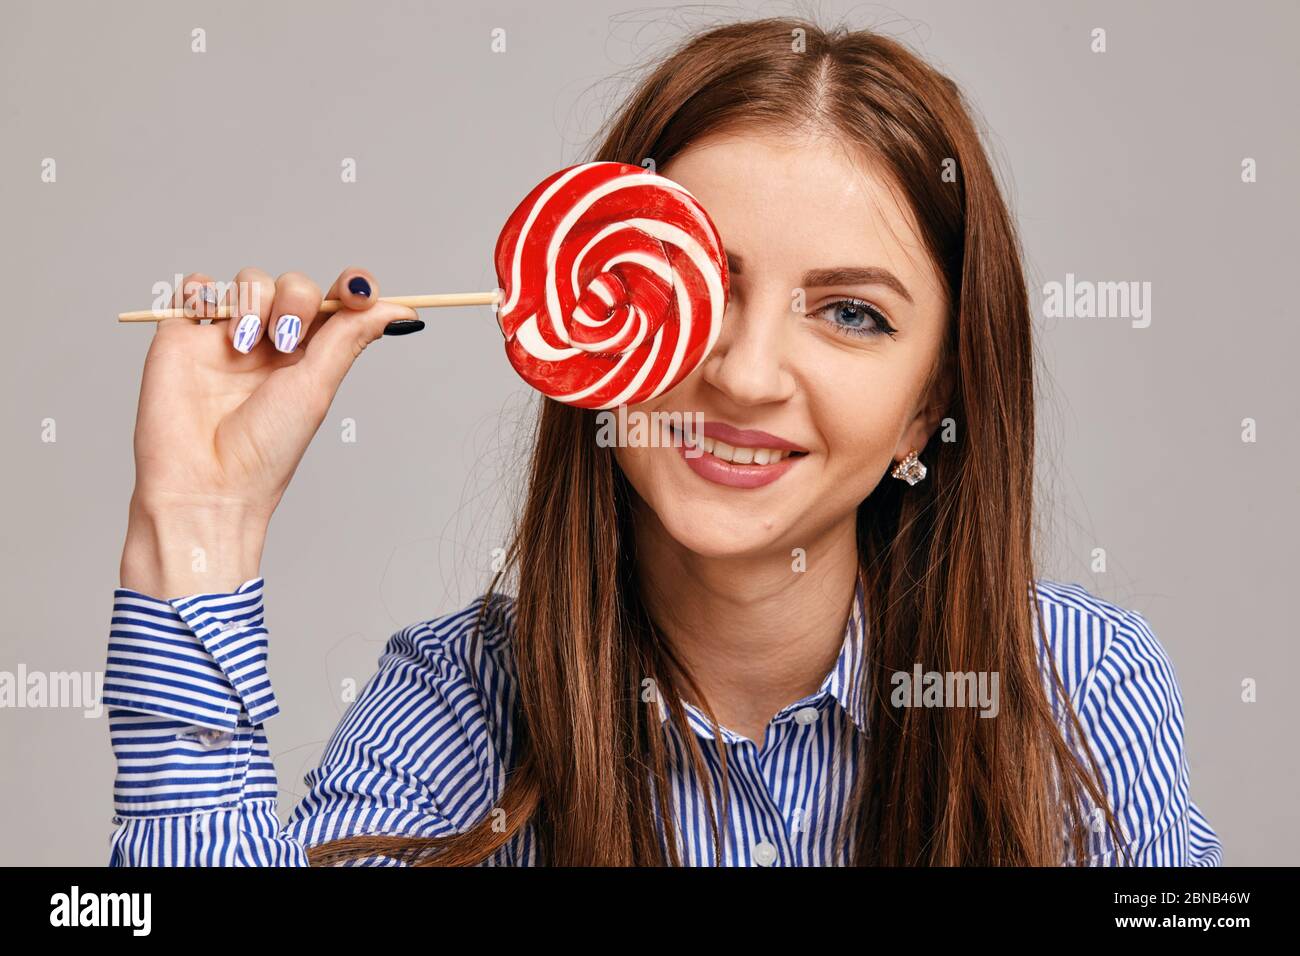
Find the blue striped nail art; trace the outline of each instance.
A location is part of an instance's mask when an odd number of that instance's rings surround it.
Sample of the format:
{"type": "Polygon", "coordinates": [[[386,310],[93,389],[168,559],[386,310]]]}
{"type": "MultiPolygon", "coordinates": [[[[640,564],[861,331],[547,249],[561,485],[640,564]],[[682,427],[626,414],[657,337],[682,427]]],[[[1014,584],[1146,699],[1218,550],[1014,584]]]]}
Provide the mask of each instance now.
{"type": "Polygon", "coordinates": [[[258,315],[250,313],[243,316],[240,321],[235,333],[233,342],[235,349],[243,353],[248,353],[256,339],[260,328],[260,319],[258,315]]]}
{"type": "Polygon", "coordinates": [[[277,323],[275,334],[275,345],[278,350],[284,352],[292,352],[298,342],[302,326],[301,320],[297,315],[285,314],[280,317],[277,323]]]}

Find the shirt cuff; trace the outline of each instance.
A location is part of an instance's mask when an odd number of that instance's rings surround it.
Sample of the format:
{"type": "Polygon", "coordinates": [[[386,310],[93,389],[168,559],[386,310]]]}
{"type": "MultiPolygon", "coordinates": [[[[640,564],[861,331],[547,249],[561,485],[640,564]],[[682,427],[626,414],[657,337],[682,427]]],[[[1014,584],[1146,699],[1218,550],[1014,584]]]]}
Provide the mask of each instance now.
{"type": "MultiPolygon", "coordinates": [[[[241,719],[234,733],[202,728],[177,720],[112,708],[108,710],[112,747],[116,762],[114,789],[115,824],[131,818],[174,816],[237,806],[259,789],[259,766],[270,763],[264,730],[241,719]]],[[[274,781],[273,767],[269,768],[270,780],[274,781]]]]}
{"type": "Polygon", "coordinates": [[[234,732],[242,712],[253,727],[280,713],[266,670],[268,644],[263,609],[263,577],[246,580],[234,593],[203,593],[165,601],[128,588],[116,587],[103,695],[103,705],[152,715],[174,717],[199,727],[234,732]]]}

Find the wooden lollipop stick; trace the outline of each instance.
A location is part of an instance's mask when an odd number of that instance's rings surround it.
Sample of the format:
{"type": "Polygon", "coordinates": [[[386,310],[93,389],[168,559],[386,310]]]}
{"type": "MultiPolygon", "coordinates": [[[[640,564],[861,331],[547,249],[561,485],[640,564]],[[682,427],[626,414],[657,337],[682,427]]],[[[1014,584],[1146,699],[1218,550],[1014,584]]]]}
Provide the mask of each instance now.
{"type": "MultiPolygon", "coordinates": [[[[488,292],[422,295],[393,297],[381,297],[378,301],[394,303],[416,309],[481,305],[492,305],[500,300],[501,291],[495,290],[488,292]]],[[[140,322],[157,321],[167,318],[188,318],[196,320],[207,317],[222,319],[232,318],[238,310],[224,305],[218,308],[214,316],[204,316],[188,313],[183,309],[151,310],[122,313],[118,315],[118,322],[140,322]]],[[[344,307],[340,300],[328,299],[322,302],[318,314],[331,314],[344,307]]]]}

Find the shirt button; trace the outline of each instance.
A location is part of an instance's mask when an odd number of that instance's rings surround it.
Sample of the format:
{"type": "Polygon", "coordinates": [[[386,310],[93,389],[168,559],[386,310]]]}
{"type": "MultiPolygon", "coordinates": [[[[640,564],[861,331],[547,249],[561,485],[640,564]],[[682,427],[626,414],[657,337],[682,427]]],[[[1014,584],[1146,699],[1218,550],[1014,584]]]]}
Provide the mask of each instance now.
{"type": "Polygon", "coordinates": [[[816,707],[808,706],[801,709],[795,713],[794,718],[797,723],[805,726],[815,723],[819,717],[819,712],[816,707]]]}
{"type": "Polygon", "coordinates": [[[753,846],[752,850],[754,859],[757,864],[764,867],[769,866],[777,859],[777,848],[772,844],[765,841],[761,841],[753,846]]]}
{"type": "Polygon", "coordinates": [[[205,728],[188,733],[178,735],[178,737],[188,737],[195,740],[203,748],[209,750],[217,749],[227,745],[233,740],[233,733],[213,728],[205,728]]]}
{"type": "Polygon", "coordinates": [[[233,738],[233,735],[226,731],[212,729],[208,729],[199,734],[199,740],[201,745],[206,749],[216,749],[228,745],[233,738]]]}

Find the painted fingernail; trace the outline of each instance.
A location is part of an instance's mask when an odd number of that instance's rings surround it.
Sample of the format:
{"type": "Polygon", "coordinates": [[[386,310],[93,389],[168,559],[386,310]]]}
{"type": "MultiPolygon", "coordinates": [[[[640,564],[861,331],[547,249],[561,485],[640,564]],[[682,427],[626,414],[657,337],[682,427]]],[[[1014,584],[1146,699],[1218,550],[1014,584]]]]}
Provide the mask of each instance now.
{"type": "Polygon", "coordinates": [[[418,319],[398,319],[387,324],[383,332],[384,335],[404,335],[420,331],[425,328],[425,321],[418,319]]]}
{"type": "Polygon", "coordinates": [[[260,329],[260,319],[257,313],[243,315],[236,329],[233,342],[235,349],[245,354],[249,352],[255,341],[260,329]]]}
{"type": "Polygon", "coordinates": [[[298,316],[290,314],[280,316],[276,326],[274,343],[277,350],[287,353],[293,351],[299,339],[302,325],[301,320],[298,316]]]}
{"type": "Polygon", "coordinates": [[[218,302],[218,297],[217,290],[212,285],[204,285],[201,290],[201,298],[206,304],[215,306],[218,302]]]}
{"type": "Polygon", "coordinates": [[[371,294],[371,287],[368,281],[362,276],[354,276],[348,283],[348,288],[351,293],[368,298],[371,294]]]}

